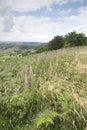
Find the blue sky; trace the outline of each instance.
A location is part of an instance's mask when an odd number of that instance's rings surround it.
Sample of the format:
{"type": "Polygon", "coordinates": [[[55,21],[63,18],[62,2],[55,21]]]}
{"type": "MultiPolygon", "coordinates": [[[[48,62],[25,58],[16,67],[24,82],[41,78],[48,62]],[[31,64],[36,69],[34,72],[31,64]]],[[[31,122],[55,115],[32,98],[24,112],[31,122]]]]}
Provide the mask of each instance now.
{"type": "Polygon", "coordinates": [[[64,35],[71,31],[75,30],[78,32],[84,32],[87,36],[87,0],[43,0],[45,1],[41,0],[0,0],[0,41],[32,41],[43,42],[47,42],[52,39],[55,35],[64,35]]]}

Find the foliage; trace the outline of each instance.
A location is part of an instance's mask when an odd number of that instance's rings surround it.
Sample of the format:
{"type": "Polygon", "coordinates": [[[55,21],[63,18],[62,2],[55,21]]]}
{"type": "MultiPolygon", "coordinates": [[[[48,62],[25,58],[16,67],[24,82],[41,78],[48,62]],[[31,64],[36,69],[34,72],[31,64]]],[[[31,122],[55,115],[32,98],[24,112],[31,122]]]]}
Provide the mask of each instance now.
{"type": "Polygon", "coordinates": [[[65,40],[66,44],[69,44],[67,45],[71,47],[75,46],[79,46],[86,45],[86,37],[84,33],[77,33],[74,31],[72,32],[71,32],[66,35],[65,36],[65,40]]]}
{"type": "Polygon", "coordinates": [[[67,34],[64,36],[55,36],[52,40],[48,42],[48,50],[55,50],[65,47],[73,47],[78,46],[87,45],[87,38],[84,33],[77,33],[76,31],[72,31],[74,32],[71,32],[67,34]]]}
{"type": "Polygon", "coordinates": [[[36,53],[40,53],[43,52],[48,51],[48,46],[46,45],[42,46],[40,46],[36,51],[36,53]]]}
{"type": "Polygon", "coordinates": [[[62,48],[64,45],[64,41],[62,36],[55,36],[48,44],[48,49],[51,50],[56,50],[62,48]]]}
{"type": "Polygon", "coordinates": [[[87,57],[87,47],[85,46],[83,47],[69,48],[52,51],[40,53],[38,54],[33,54],[26,56],[8,56],[10,55],[0,57],[0,129],[3,130],[82,130],[86,127],[87,115],[87,57]]]}
{"type": "Polygon", "coordinates": [[[58,116],[57,112],[53,111],[51,111],[48,109],[44,110],[46,111],[40,112],[37,116],[36,120],[37,128],[38,128],[44,125],[46,126],[44,127],[48,127],[49,124],[54,124],[53,119],[58,116]]]}

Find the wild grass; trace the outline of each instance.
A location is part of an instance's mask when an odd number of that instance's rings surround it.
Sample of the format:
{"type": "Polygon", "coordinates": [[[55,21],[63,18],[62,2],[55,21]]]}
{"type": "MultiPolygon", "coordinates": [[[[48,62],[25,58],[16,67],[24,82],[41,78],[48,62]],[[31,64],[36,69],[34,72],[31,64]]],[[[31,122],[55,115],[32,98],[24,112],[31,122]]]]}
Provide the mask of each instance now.
{"type": "Polygon", "coordinates": [[[64,49],[53,51],[37,54],[35,54],[23,57],[22,56],[18,57],[19,56],[7,57],[0,57],[0,129],[3,130],[83,130],[86,128],[87,124],[87,48],[86,46],[84,47],[80,47],[64,49]]]}

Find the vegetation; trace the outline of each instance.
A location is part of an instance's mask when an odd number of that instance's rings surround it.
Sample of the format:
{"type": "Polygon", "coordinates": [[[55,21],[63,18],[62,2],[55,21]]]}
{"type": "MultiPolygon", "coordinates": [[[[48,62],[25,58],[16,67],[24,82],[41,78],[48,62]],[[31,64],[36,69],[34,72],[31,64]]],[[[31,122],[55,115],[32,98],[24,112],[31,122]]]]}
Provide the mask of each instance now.
{"type": "Polygon", "coordinates": [[[72,47],[79,46],[83,46],[87,45],[87,38],[84,33],[78,33],[74,31],[72,32],[71,32],[64,36],[55,36],[52,40],[48,42],[48,44],[47,48],[44,48],[45,52],[48,48],[48,50],[55,50],[66,47],[72,47]]]}
{"type": "Polygon", "coordinates": [[[43,52],[48,51],[48,45],[42,45],[38,47],[36,51],[36,53],[40,53],[43,52]]]}
{"type": "Polygon", "coordinates": [[[0,130],[84,130],[87,126],[87,70],[87,47],[86,46],[82,47],[81,47],[61,49],[53,51],[45,52],[38,54],[33,54],[26,56],[9,56],[7,53],[7,56],[3,56],[3,54],[0,58],[0,130]]]}
{"type": "Polygon", "coordinates": [[[54,38],[47,43],[41,43],[31,42],[27,43],[29,42],[25,42],[13,43],[15,42],[9,43],[7,41],[7,44],[2,42],[1,44],[0,42],[0,56],[5,55],[3,56],[9,55],[11,56],[16,55],[20,55],[25,56],[29,55],[33,53],[41,53],[46,51],[55,50],[62,48],[71,47],[79,46],[83,46],[87,45],[87,38],[84,33],[78,33],[74,31],[72,32],[71,32],[67,34],[64,36],[59,36],[59,35],[54,37],[54,38]]]}
{"type": "Polygon", "coordinates": [[[53,38],[48,44],[49,51],[50,50],[56,50],[62,48],[64,45],[64,41],[62,36],[57,36],[53,38]]]}
{"type": "Polygon", "coordinates": [[[69,32],[66,36],[65,34],[65,45],[68,46],[72,47],[77,46],[87,45],[86,37],[84,33],[77,33],[74,31],[70,33],[69,32]]]}

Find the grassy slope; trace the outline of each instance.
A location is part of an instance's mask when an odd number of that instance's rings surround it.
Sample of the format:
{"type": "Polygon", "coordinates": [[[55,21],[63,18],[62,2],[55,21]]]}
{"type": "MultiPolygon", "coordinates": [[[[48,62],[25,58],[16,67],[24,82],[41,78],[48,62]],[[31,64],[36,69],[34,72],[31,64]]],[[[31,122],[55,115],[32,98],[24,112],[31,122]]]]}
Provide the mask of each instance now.
{"type": "MultiPolygon", "coordinates": [[[[15,55],[13,56],[19,55],[23,55],[21,54],[26,55],[30,53],[28,52],[32,52],[32,49],[33,51],[36,47],[36,46],[28,45],[30,46],[22,46],[24,45],[17,46],[19,45],[15,46],[16,45],[12,46],[5,46],[7,45],[3,46],[0,45],[0,57],[5,56],[10,56],[15,55]]],[[[38,45],[37,47],[38,48],[38,45]]]]}
{"type": "Polygon", "coordinates": [[[18,130],[53,130],[82,130],[86,127],[87,119],[87,47],[76,47],[78,48],[64,49],[55,51],[32,55],[24,57],[1,57],[0,62],[0,79],[1,77],[0,84],[0,115],[1,119],[0,120],[0,125],[2,130],[11,130],[9,129],[18,130]]]}

